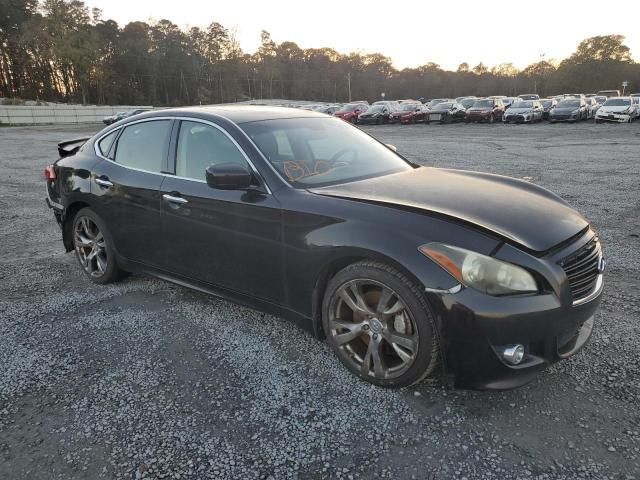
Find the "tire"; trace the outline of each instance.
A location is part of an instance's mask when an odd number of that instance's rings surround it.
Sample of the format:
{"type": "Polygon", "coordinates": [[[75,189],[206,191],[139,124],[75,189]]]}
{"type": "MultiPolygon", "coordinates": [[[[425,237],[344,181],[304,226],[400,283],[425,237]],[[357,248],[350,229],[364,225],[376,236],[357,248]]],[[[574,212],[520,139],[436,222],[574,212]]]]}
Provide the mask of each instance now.
{"type": "Polygon", "coordinates": [[[487,121],[488,123],[493,124],[495,120],[495,118],[493,114],[493,112],[489,117],[487,121]]]}
{"type": "Polygon", "coordinates": [[[429,376],[437,366],[440,355],[439,339],[431,311],[420,291],[407,277],[393,268],[377,262],[363,261],[346,267],[335,275],[328,284],[322,304],[322,322],[327,341],[340,361],[354,374],[364,380],[379,386],[396,388],[409,386],[429,376]]]}
{"type": "Polygon", "coordinates": [[[111,283],[121,278],[124,272],[117,265],[111,237],[105,225],[98,215],[90,207],[85,207],[77,212],[73,220],[72,229],[74,253],[84,273],[95,284],[106,284],[111,283]]]}

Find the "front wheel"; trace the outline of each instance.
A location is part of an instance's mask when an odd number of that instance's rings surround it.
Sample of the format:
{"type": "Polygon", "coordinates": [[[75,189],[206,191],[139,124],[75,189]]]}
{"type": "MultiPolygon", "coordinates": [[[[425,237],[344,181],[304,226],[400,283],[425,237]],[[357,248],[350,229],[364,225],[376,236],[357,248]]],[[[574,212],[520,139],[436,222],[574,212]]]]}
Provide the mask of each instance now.
{"type": "Polygon", "coordinates": [[[495,118],[493,114],[491,114],[488,119],[488,123],[493,124],[495,120],[495,118]]]}
{"type": "Polygon", "coordinates": [[[103,222],[94,211],[87,207],[78,211],[74,219],[72,227],[73,231],[73,243],[76,257],[83,271],[92,282],[99,284],[111,283],[121,277],[122,273],[117,264],[111,238],[103,222]]]}
{"type": "Polygon", "coordinates": [[[391,267],[375,262],[361,262],[349,266],[337,273],[327,286],[322,307],[322,323],[328,342],[340,360],[347,368],[362,379],[374,384],[387,387],[405,387],[418,382],[433,372],[439,360],[439,343],[433,319],[425,300],[417,287],[401,273],[391,267]]]}

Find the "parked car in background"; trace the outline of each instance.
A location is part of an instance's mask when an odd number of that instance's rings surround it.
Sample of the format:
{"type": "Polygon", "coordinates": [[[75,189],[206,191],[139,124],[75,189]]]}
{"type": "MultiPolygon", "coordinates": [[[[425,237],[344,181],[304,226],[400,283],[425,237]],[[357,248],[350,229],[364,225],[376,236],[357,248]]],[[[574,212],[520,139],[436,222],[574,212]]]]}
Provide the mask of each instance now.
{"type": "Polygon", "coordinates": [[[120,112],[113,117],[113,123],[117,122],[123,119],[131,117],[135,115],[136,115],[150,111],[150,109],[132,109],[125,112],[120,112]]]}
{"type": "Polygon", "coordinates": [[[389,123],[398,123],[405,124],[421,122],[425,120],[426,107],[419,103],[403,103],[399,105],[398,109],[393,112],[389,115],[389,123]]]}
{"type": "Polygon", "coordinates": [[[607,98],[606,96],[598,95],[596,95],[595,98],[596,102],[600,105],[602,105],[606,102],[607,98]]]}
{"type": "Polygon", "coordinates": [[[632,96],[634,97],[630,97],[634,106],[635,110],[635,118],[633,119],[639,119],[640,117],[640,96],[632,96]]]}
{"type": "Polygon", "coordinates": [[[117,112],[116,114],[104,117],[102,122],[106,125],[109,125],[116,122],[116,118],[122,118],[122,116],[126,113],[123,111],[121,112],[117,112]]]}
{"type": "Polygon", "coordinates": [[[477,99],[474,103],[466,112],[465,122],[480,122],[484,121],[488,123],[491,123],[502,120],[505,111],[505,107],[501,99],[494,99],[489,98],[485,99],[477,99]]]}
{"type": "Polygon", "coordinates": [[[518,100],[516,97],[505,97],[501,99],[503,104],[504,104],[505,110],[511,107],[511,106],[514,102],[518,100]]]}
{"type": "Polygon", "coordinates": [[[608,97],[619,97],[621,94],[619,90],[602,90],[598,92],[597,95],[600,95],[608,97]]]}
{"type": "Polygon", "coordinates": [[[425,117],[425,123],[428,124],[432,122],[447,123],[459,122],[464,120],[466,116],[466,110],[463,105],[457,102],[442,102],[429,109],[425,117]]]}
{"type": "Polygon", "coordinates": [[[374,104],[368,108],[366,112],[360,113],[357,119],[357,124],[385,124],[389,122],[389,117],[392,112],[391,107],[387,104],[374,104]]]}
{"type": "Polygon", "coordinates": [[[521,94],[517,96],[519,97],[518,98],[522,100],[540,100],[540,96],[537,94],[521,94]]]}
{"type": "Polygon", "coordinates": [[[452,100],[445,98],[438,98],[436,99],[432,99],[432,100],[428,102],[427,107],[430,108],[431,108],[440,103],[446,102],[452,100]]]}
{"type": "MultiPolygon", "coordinates": [[[[556,195],[532,183],[499,175],[419,166],[357,128],[315,112],[293,109],[228,106],[172,109],[150,113],[77,141],[70,152],[46,167],[46,199],[61,230],[63,249],[76,255],[79,270],[93,284],[109,284],[128,272],[150,275],[289,319],[326,341],[344,367],[364,381],[386,387],[407,387],[435,373],[440,361],[446,365],[447,378],[457,385],[498,389],[513,388],[533,380],[543,368],[579,352],[593,333],[604,284],[604,258],[598,236],[584,217],[556,195]]],[[[248,338],[241,323],[230,318],[227,326],[240,344],[248,338]]],[[[296,351],[294,361],[313,361],[305,348],[296,351]]]]}
{"type": "Polygon", "coordinates": [[[595,123],[609,122],[626,123],[630,123],[635,119],[636,111],[633,101],[631,97],[611,97],[603,104],[597,112],[595,118],[595,123]]]}
{"type": "Polygon", "coordinates": [[[587,114],[588,116],[586,101],[584,98],[574,98],[570,97],[562,100],[550,111],[549,120],[551,123],[560,122],[575,122],[587,119],[587,114]]]}
{"type": "Polygon", "coordinates": [[[474,100],[478,98],[475,96],[460,96],[462,97],[458,97],[454,100],[459,103],[460,103],[464,100],[474,100]]]}
{"type": "Polygon", "coordinates": [[[342,107],[339,105],[321,105],[323,106],[318,106],[313,109],[315,111],[321,113],[332,115],[342,107]]]}
{"type": "Polygon", "coordinates": [[[476,97],[466,97],[459,101],[458,103],[462,105],[465,109],[465,111],[472,107],[475,102],[478,98],[476,97]]]}
{"type": "Polygon", "coordinates": [[[353,102],[345,105],[338,109],[333,115],[346,121],[352,123],[356,123],[358,116],[369,108],[369,104],[362,102],[353,102]]]}
{"type": "Polygon", "coordinates": [[[503,123],[534,123],[542,120],[544,110],[539,100],[516,100],[509,109],[504,112],[503,119],[503,123]]]}
{"type": "Polygon", "coordinates": [[[596,97],[585,97],[585,101],[587,108],[587,120],[592,119],[594,118],[597,111],[600,106],[597,102],[595,98],[596,97]]]}
{"type": "Polygon", "coordinates": [[[547,98],[540,100],[540,101],[543,108],[543,120],[548,120],[549,118],[549,114],[552,108],[556,106],[558,102],[555,98],[547,98]]]}
{"type": "Polygon", "coordinates": [[[392,112],[398,109],[399,105],[400,104],[396,101],[388,100],[380,100],[382,101],[377,101],[372,104],[373,105],[384,105],[388,107],[391,112],[392,112]]]}

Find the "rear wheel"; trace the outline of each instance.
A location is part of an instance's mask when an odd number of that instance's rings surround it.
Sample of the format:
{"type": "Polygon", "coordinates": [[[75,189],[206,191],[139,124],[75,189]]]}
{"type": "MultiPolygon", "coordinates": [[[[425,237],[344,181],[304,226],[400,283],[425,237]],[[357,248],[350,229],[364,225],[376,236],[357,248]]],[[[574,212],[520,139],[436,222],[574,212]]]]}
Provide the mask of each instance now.
{"type": "Polygon", "coordinates": [[[100,284],[110,283],[118,279],[123,273],[117,265],[110,235],[102,221],[93,210],[87,207],[78,211],[73,222],[73,243],[76,257],[83,271],[92,282],[100,284]]]}
{"type": "Polygon", "coordinates": [[[391,267],[375,262],[361,262],[347,267],[341,271],[330,281],[323,300],[322,315],[323,328],[330,345],[342,363],[360,378],[377,385],[389,387],[405,387],[417,382],[429,375],[435,369],[439,356],[439,344],[433,320],[428,307],[418,288],[402,274],[391,267]]]}

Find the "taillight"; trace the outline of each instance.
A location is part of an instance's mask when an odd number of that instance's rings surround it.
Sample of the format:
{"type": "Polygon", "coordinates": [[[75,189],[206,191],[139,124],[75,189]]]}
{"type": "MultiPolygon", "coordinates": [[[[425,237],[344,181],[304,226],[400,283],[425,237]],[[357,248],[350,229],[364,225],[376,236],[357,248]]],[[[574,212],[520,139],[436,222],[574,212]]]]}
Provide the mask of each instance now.
{"type": "Polygon", "coordinates": [[[46,181],[47,180],[55,180],[56,178],[55,166],[52,164],[53,165],[49,165],[45,168],[45,172],[44,172],[46,181]]]}

